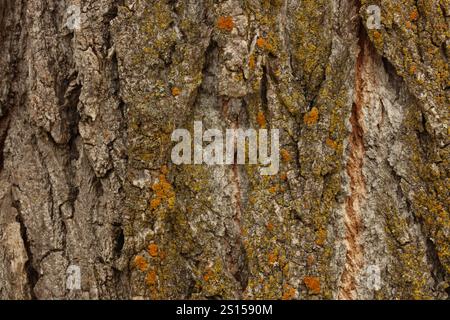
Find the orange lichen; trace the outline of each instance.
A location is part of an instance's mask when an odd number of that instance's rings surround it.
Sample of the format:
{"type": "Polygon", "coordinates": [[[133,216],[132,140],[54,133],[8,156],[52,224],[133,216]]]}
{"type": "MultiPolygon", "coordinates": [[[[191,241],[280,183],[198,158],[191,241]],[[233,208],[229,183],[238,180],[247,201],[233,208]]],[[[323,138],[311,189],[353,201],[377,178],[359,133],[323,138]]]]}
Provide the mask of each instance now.
{"type": "Polygon", "coordinates": [[[171,90],[172,96],[176,97],[177,96],[181,94],[181,89],[177,87],[173,87],[171,90]]]}
{"type": "Polygon", "coordinates": [[[382,38],[382,34],[379,32],[378,31],[374,31],[373,34],[374,39],[378,41],[382,38]]]}
{"type": "Polygon", "coordinates": [[[319,294],[320,292],[320,280],[316,277],[312,277],[308,276],[303,278],[304,283],[310,292],[314,294],[319,294]]]}
{"type": "Polygon", "coordinates": [[[315,243],[320,246],[323,246],[324,242],[325,243],[327,236],[327,232],[326,230],[321,228],[321,229],[318,230],[316,234],[316,239],[315,243]]]}
{"type": "Polygon", "coordinates": [[[217,25],[219,29],[224,30],[230,32],[233,30],[234,26],[234,22],[232,17],[230,16],[224,16],[219,18],[217,22],[217,25]]]}
{"type": "Polygon", "coordinates": [[[156,284],[157,276],[156,272],[153,270],[152,270],[148,272],[145,280],[148,285],[152,286],[156,284]]]}
{"type": "Polygon", "coordinates": [[[413,10],[410,14],[410,20],[412,21],[414,21],[418,20],[419,16],[419,14],[417,10],[413,10]]]}
{"type": "Polygon", "coordinates": [[[258,112],[256,120],[257,120],[258,125],[262,128],[266,128],[266,121],[264,113],[261,111],[259,112],[258,112]]]}
{"type": "Polygon", "coordinates": [[[269,192],[273,194],[277,192],[278,188],[278,187],[276,184],[274,187],[273,185],[270,189],[269,187],[269,192]]]}
{"type": "Polygon", "coordinates": [[[283,181],[287,181],[288,178],[287,173],[283,172],[282,174],[281,172],[280,179],[283,181]]]}
{"type": "Polygon", "coordinates": [[[415,74],[417,69],[416,65],[411,65],[410,70],[409,68],[409,72],[411,75],[415,74]]]}
{"type": "Polygon", "coordinates": [[[213,274],[212,270],[208,270],[204,273],[203,278],[205,282],[206,282],[210,280],[212,278],[213,274]]]}
{"type": "Polygon", "coordinates": [[[285,288],[284,292],[282,296],[282,300],[290,300],[294,298],[296,294],[296,290],[292,287],[287,285],[285,288]]]}
{"type": "Polygon", "coordinates": [[[150,255],[150,256],[154,257],[158,256],[158,246],[155,244],[153,243],[148,246],[148,250],[147,250],[150,255]]]}
{"type": "Polygon", "coordinates": [[[139,255],[135,257],[134,262],[135,266],[141,271],[143,272],[147,270],[148,266],[148,264],[144,257],[143,257],[139,255]]]}
{"type": "Polygon", "coordinates": [[[266,226],[267,230],[269,231],[273,231],[274,227],[274,226],[270,221],[266,226]]]}
{"type": "Polygon", "coordinates": [[[273,253],[269,253],[268,258],[269,264],[273,265],[274,264],[277,262],[277,258],[278,256],[277,252],[271,252],[273,253]]]}
{"type": "Polygon", "coordinates": [[[156,194],[157,196],[161,198],[165,198],[173,194],[172,186],[170,184],[166,179],[165,175],[161,174],[159,177],[159,182],[155,183],[152,187],[152,189],[156,194]]]}
{"type": "Polygon", "coordinates": [[[150,202],[150,206],[152,210],[156,209],[161,203],[161,199],[159,198],[154,198],[156,199],[152,199],[150,202]]]}
{"type": "Polygon", "coordinates": [[[259,37],[256,42],[257,47],[261,49],[273,50],[273,48],[271,44],[265,39],[261,37],[259,37]]]}
{"type": "Polygon", "coordinates": [[[264,38],[259,37],[256,42],[256,45],[260,48],[264,48],[266,44],[266,42],[264,38]]]}
{"type": "Polygon", "coordinates": [[[162,200],[166,200],[169,208],[173,208],[175,204],[175,193],[171,184],[167,181],[165,173],[169,171],[165,166],[161,168],[162,175],[161,173],[159,177],[159,181],[151,187],[155,194],[155,198],[151,200],[150,205],[152,209],[156,208],[161,204],[162,200]]]}
{"type": "Polygon", "coordinates": [[[305,114],[303,119],[305,124],[309,126],[316,124],[319,118],[319,111],[317,107],[313,107],[310,112],[309,112],[305,114]]]}
{"type": "Polygon", "coordinates": [[[288,151],[285,149],[281,149],[280,153],[281,155],[282,161],[288,163],[286,162],[290,162],[292,160],[292,156],[290,155],[289,151],[288,151]]]}
{"type": "Polygon", "coordinates": [[[327,138],[326,141],[326,145],[332,149],[336,150],[338,145],[337,145],[336,141],[332,140],[331,138],[327,138]]]}
{"type": "Polygon", "coordinates": [[[267,41],[263,38],[259,37],[256,41],[256,46],[257,44],[258,48],[262,49],[267,48],[267,41]]]}

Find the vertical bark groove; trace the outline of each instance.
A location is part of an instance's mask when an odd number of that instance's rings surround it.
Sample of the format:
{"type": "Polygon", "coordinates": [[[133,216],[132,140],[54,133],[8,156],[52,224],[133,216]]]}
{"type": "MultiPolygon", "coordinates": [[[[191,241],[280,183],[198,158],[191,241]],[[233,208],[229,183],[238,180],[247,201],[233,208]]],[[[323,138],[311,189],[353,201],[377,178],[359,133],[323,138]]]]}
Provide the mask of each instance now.
{"type": "Polygon", "coordinates": [[[362,204],[365,200],[366,194],[366,187],[362,169],[364,164],[365,151],[364,140],[363,116],[362,109],[365,103],[364,94],[364,72],[369,59],[369,43],[363,27],[360,27],[359,42],[360,51],[356,60],[355,77],[355,101],[352,105],[350,123],[352,128],[351,135],[349,139],[349,156],[346,170],[350,180],[350,196],[347,198],[345,206],[346,244],[347,249],[345,265],[341,280],[341,288],[339,293],[339,297],[345,299],[355,299],[357,296],[356,288],[359,275],[363,266],[363,258],[361,240],[361,230],[363,227],[361,219],[361,214],[362,204]]]}

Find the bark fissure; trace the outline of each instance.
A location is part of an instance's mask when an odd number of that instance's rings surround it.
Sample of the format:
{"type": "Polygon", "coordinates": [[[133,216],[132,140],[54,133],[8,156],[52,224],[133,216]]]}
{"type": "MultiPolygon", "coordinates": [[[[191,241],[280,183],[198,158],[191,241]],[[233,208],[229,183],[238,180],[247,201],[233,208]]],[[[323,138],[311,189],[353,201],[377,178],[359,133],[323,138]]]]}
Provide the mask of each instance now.
{"type": "Polygon", "coordinates": [[[17,214],[16,219],[20,226],[20,231],[23,242],[27,255],[27,260],[25,264],[25,269],[27,277],[30,297],[31,299],[35,300],[38,298],[36,294],[34,289],[39,279],[39,272],[35,269],[33,255],[30,241],[28,235],[27,229],[21,210],[19,201],[13,201],[12,205],[16,210],[17,214]]]}
{"type": "Polygon", "coordinates": [[[357,287],[358,277],[361,271],[363,264],[363,249],[360,242],[362,228],[361,213],[363,203],[366,193],[365,179],[362,170],[364,162],[365,153],[363,119],[362,108],[364,108],[364,80],[363,75],[367,61],[368,49],[369,43],[362,25],[359,40],[359,47],[360,51],[357,58],[355,73],[355,100],[352,106],[350,121],[352,130],[349,139],[349,155],[346,170],[350,180],[350,194],[345,203],[345,214],[344,218],[346,229],[345,242],[347,250],[344,269],[341,278],[339,297],[343,299],[353,299],[357,297],[357,287]]]}

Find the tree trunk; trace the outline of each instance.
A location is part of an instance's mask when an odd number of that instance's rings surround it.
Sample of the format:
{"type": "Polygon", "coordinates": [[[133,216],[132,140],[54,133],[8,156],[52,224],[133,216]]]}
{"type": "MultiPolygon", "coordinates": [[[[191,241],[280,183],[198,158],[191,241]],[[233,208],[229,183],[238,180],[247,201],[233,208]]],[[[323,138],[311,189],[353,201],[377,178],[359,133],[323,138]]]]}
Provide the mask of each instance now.
{"type": "Polygon", "coordinates": [[[271,0],[181,1],[165,0],[0,0],[0,299],[447,299],[450,289],[449,151],[449,28],[450,4],[448,0],[271,0]],[[260,175],[258,165],[175,165],[171,159],[171,133],[178,128],[191,129],[198,119],[205,128],[280,128],[280,171],[274,176],[260,175]],[[373,5],[380,9],[381,25],[372,29],[373,5]],[[69,285],[73,268],[79,271],[80,286],[69,285]],[[79,10],[79,25],[71,23],[79,10]]]}

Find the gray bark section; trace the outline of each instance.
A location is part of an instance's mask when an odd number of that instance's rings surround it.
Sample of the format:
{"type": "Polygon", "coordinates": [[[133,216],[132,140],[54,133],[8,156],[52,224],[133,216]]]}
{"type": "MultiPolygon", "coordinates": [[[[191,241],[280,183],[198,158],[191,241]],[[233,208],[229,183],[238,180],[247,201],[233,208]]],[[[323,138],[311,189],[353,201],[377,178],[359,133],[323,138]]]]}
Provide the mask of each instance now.
{"type": "Polygon", "coordinates": [[[124,195],[122,188],[126,169],[125,126],[123,105],[118,96],[118,81],[117,64],[110,39],[109,24],[118,8],[111,1],[83,3],[83,32],[75,34],[65,27],[67,3],[59,1],[2,1],[1,62],[2,75],[1,80],[2,140],[1,201],[0,232],[2,240],[0,253],[0,298],[119,298],[128,296],[129,286],[125,264],[120,260],[123,241],[122,223],[124,195]],[[80,266],[82,274],[82,291],[70,293],[66,288],[66,270],[70,264],[80,266]]]}

